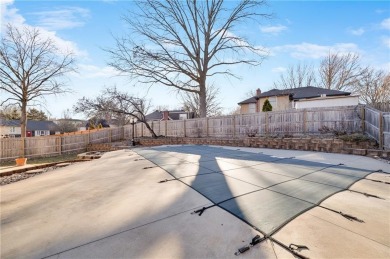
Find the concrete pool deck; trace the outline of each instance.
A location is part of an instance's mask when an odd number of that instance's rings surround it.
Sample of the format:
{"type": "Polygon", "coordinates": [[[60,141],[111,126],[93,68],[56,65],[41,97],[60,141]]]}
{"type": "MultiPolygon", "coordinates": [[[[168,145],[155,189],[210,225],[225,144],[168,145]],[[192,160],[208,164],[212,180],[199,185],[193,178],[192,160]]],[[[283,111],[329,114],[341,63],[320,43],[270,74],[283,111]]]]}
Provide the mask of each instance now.
{"type": "Polygon", "coordinates": [[[347,167],[355,168],[357,172],[368,170],[368,174],[358,179],[346,191],[342,190],[321,202],[321,206],[315,206],[289,220],[276,233],[237,257],[252,258],[295,258],[284,246],[294,244],[307,246],[308,249],[294,250],[300,255],[313,258],[390,258],[390,184],[389,165],[380,161],[365,157],[346,155],[299,151],[247,148],[194,146],[188,145],[182,149],[169,146],[107,152],[100,159],[71,165],[54,171],[1,187],[1,258],[219,258],[237,258],[234,254],[240,248],[249,244],[254,236],[264,237],[264,231],[258,231],[233,213],[218,206],[211,207],[200,216],[191,212],[214,204],[236,196],[245,197],[251,193],[263,191],[265,183],[272,185],[285,181],[285,172],[301,176],[312,168],[326,164],[336,165],[342,163],[347,167]],[[278,165],[273,176],[237,182],[231,174],[242,169],[251,174],[263,170],[269,170],[274,164],[278,165]],[[341,211],[364,221],[360,222],[343,217],[333,211],[341,211]],[[277,160],[292,157],[297,161],[295,165],[278,163],[285,160],[277,160]],[[254,160],[252,155],[261,154],[267,162],[254,160]],[[226,180],[224,185],[213,185],[221,177],[226,180]],[[182,180],[178,181],[168,172],[177,172],[182,180]],[[217,195],[208,191],[221,190],[217,195]],[[195,176],[203,171],[203,178],[195,176]],[[365,196],[362,192],[379,197],[365,196]],[[196,150],[203,153],[195,153],[190,150],[196,150]],[[163,180],[170,180],[163,183],[158,183],[163,180]]]}

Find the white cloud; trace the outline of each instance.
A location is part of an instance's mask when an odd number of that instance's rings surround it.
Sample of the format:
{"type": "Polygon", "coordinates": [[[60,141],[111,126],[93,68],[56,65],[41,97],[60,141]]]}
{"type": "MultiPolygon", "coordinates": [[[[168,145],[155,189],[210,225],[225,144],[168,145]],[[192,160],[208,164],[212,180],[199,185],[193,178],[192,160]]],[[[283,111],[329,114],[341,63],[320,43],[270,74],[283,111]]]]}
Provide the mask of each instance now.
{"type": "Polygon", "coordinates": [[[18,24],[22,24],[26,21],[25,20],[19,13],[18,15],[18,9],[11,7],[14,1],[12,0],[2,0],[0,3],[0,16],[1,22],[0,22],[2,29],[1,27],[2,31],[4,27],[7,23],[18,24]]]}
{"type": "Polygon", "coordinates": [[[378,9],[374,11],[379,14],[380,14],[388,12],[388,10],[384,9],[378,9]]]}
{"type": "Polygon", "coordinates": [[[357,53],[361,52],[356,44],[352,43],[339,43],[332,45],[326,46],[328,45],[321,45],[309,43],[304,42],[300,44],[294,44],[272,47],[272,51],[275,56],[275,53],[288,52],[293,58],[300,59],[308,59],[306,58],[315,59],[319,59],[327,56],[331,52],[336,52],[341,54],[345,54],[350,52],[357,53]]]}
{"type": "Polygon", "coordinates": [[[77,27],[81,27],[85,24],[85,20],[90,17],[90,13],[88,9],[77,7],[63,7],[56,10],[34,12],[30,13],[38,18],[37,23],[38,26],[44,28],[48,30],[56,30],[69,29],[77,27]]]}
{"type": "Polygon", "coordinates": [[[79,64],[78,67],[78,73],[75,73],[71,74],[75,77],[80,78],[88,78],[86,79],[95,78],[105,78],[117,76],[119,75],[118,71],[117,71],[113,68],[108,66],[100,67],[94,65],[84,64],[79,64]]]}
{"type": "Polygon", "coordinates": [[[390,70],[390,62],[384,64],[381,66],[381,70],[382,69],[388,72],[389,74],[390,70]]]}
{"type": "Polygon", "coordinates": [[[286,71],[288,69],[284,67],[276,67],[272,69],[272,72],[277,73],[282,73],[286,71]]]}
{"type": "Polygon", "coordinates": [[[282,25],[279,25],[275,26],[261,26],[260,28],[261,32],[266,33],[277,34],[285,30],[287,30],[287,27],[282,25]]]}
{"type": "Polygon", "coordinates": [[[23,27],[31,28],[35,28],[39,29],[42,37],[46,37],[52,39],[56,45],[59,50],[65,53],[70,51],[79,57],[86,57],[87,53],[79,49],[76,43],[62,38],[57,36],[56,31],[45,29],[47,28],[35,27],[30,25],[26,23],[26,21],[22,15],[18,13],[19,10],[13,7],[13,0],[6,0],[1,2],[1,26],[2,26],[1,30],[3,31],[5,25],[10,24],[18,28],[23,29],[23,27]]]}
{"type": "Polygon", "coordinates": [[[364,34],[365,32],[366,31],[362,28],[357,28],[359,29],[352,29],[351,28],[350,33],[356,36],[360,36],[364,34]]]}
{"type": "Polygon", "coordinates": [[[382,43],[388,48],[390,48],[390,37],[383,37],[382,39],[382,43]]]}
{"type": "Polygon", "coordinates": [[[381,22],[381,26],[383,29],[390,30],[390,18],[388,18],[386,19],[381,22]]]}

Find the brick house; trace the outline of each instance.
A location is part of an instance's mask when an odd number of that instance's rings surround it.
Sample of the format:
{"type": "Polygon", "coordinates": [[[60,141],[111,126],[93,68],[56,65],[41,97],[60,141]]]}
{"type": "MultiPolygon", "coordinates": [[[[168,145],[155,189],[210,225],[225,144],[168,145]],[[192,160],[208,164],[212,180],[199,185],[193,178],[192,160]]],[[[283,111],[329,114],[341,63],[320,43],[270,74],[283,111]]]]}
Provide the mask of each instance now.
{"type": "Polygon", "coordinates": [[[305,87],[279,90],[280,89],[273,89],[263,93],[257,88],[256,95],[239,103],[240,107],[240,114],[261,112],[265,101],[267,98],[269,100],[272,106],[272,111],[279,111],[291,109],[297,109],[321,107],[347,106],[358,105],[358,96],[351,96],[351,92],[347,92],[309,86],[305,87]]]}

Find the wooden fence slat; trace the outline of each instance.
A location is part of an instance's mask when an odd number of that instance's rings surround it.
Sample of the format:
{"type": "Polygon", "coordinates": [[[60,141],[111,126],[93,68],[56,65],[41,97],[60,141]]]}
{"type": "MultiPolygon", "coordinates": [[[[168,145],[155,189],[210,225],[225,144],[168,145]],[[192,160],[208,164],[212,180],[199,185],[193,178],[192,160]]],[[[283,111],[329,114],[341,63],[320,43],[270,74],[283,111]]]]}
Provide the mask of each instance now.
{"type": "MultiPolygon", "coordinates": [[[[190,119],[184,121],[158,121],[150,123],[156,134],[171,137],[234,137],[238,138],[247,136],[254,133],[258,135],[277,134],[287,135],[300,134],[320,134],[321,129],[325,127],[336,130],[341,130],[349,132],[364,132],[377,140],[382,142],[384,147],[390,149],[390,113],[382,113],[370,107],[348,106],[316,109],[292,110],[272,112],[247,114],[206,118],[190,119]]],[[[89,143],[104,143],[132,138],[133,125],[126,125],[122,127],[86,131],[76,134],[69,134],[58,136],[35,137],[31,138],[0,139],[0,160],[10,159],[20,157],[21,150],[25,151],[27,157],[41,156],[73,152],[83,152],[89,143]]],[[[134,132],[134,137],[152,136],[143,123],[135,123],[134,132]]]]}

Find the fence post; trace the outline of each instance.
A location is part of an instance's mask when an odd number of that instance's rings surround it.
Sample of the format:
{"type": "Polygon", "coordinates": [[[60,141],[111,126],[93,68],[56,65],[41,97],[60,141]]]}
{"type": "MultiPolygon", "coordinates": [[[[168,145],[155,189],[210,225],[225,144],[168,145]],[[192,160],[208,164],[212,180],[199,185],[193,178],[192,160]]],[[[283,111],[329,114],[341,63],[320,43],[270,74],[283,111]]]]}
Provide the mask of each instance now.
{"type": "Polygon", "coordinates": [[[84,138],[85,146],[85,150],[87,150],[87,146],[88,148],[90,138],[89,137],[89,129],[88,131],[85,135],[84,138]]]}
{"type": "Polygon", "coordinates": [[[361,109],[361,125],[363,134],[364,134],[366,130],[365,129],[365,106],[363,105],[361,109]]]}
{"type": "Polygon", "coordinates": [[[183,132],[185,138],[186,136],[186,121],[184,118],[183,123],[183,132]]]}
{"type": "Polygon", "coordinates": [[[269,129],[268,124],[269,124],[268,119],[268,112],[265,112],[265,133],[268,134],[268,127],[269,129]]]}
{"type": "Polygon", "coordinates": [[[24,138],[26,137],[22,138],[21,144],[21,148],[20,152],[21,150],[21,155],[20,157],[24,158],[26,154],[25,149],[25,145],[26,147],[25,142],[26,138],[24,138]]]}
{"type": "Polygon", "coordinates": [[[57,136],[59,137],[56,137],[57,147],[59,155],[63,154],[62,153],[62,149],[61,147],[62,145],[61,140],[61,136],[57,136]]]}
{"type": "Polygon", "coordinates": [[[112,141],[112,131],[110,128],[108,131],[108,136],[109,134],[108,138],[108,142],[111,143],[112,141]]]}
{"type": "Polygon", "coordinates": [[[306,133],[307,131],[307,111],[308,110],[304,109],[303,114],[303,132],[306,133]]]}
{"type": "Polygon", "coordinates": [[[235,117],[237,116],[233,115],[233,121],[232,119],[233,123],[233,138],[235,138],[236,132],[236,128],[235,117]]]}
{"type": "Polygon", "coordinates": [[[209,137],[209,121],[207,116],[206,119],[206,137],[209,137]]]}
{"type": "Polygon", "coordinates": [[[167,120],[165,120],[165,137],[167,137],[167,120]]]}
{"type": "Polygon", "coordinates": [[[383,149],[384,138],[384,134],[383,119],[383,112],[381,112],[383,111],[379,112],[379,142],[378,140],[379,144],[379,149],[383,149]]]}

